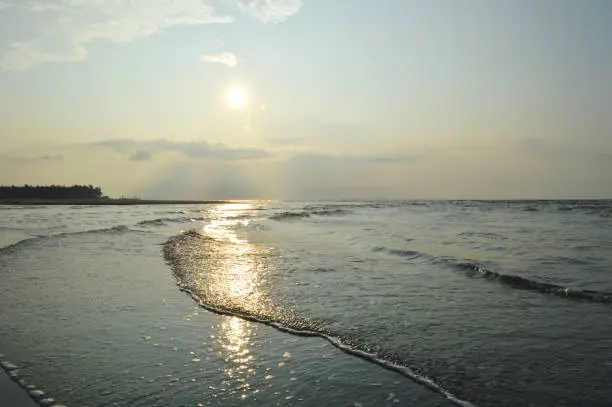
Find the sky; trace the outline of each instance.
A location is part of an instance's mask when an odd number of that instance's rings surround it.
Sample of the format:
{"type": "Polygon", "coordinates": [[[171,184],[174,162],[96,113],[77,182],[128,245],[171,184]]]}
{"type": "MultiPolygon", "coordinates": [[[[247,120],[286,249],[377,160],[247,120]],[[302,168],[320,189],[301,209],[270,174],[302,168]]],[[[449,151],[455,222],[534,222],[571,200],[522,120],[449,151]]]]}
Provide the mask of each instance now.
{"type": "Polygon", "coordinates": [[[107,195],[175,199],[433,199],[612,198],[612,2],[608,0],[462,0],[0,0],[0,184],[92,184],[101,186],[107,195]]]}

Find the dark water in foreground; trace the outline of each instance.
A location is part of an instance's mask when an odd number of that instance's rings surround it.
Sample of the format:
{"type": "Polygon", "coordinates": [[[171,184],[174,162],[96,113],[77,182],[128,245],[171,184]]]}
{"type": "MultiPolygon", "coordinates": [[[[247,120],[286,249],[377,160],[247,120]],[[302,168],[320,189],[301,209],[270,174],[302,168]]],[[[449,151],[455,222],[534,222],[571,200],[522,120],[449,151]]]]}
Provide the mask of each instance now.
{"type": "Polygon", "coordinates": [[[483,202],[378,202],[257,202],[227,205],[107,207],[0,207],[0,284],[0,352],[20,367],[19,377],[40,387],[68,406],[196,405],[449,405],[453,402],[483,406],[609,406],[612,399],[612,201],[483,202]],[[198,308],[177,286],[201,304],[198,308]]]}

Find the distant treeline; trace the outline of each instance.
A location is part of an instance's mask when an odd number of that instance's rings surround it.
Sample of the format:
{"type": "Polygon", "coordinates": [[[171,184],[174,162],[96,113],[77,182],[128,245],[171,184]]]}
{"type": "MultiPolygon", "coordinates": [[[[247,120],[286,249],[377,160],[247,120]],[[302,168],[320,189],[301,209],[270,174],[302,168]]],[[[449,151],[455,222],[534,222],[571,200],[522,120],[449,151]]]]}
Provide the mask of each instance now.
{"type": "Polygon", "coordinates": [[[84,185],[62,186],[57,185],[45,186],[32,186],[27,184],[23,186],[0,186],[0,199],[101,199],[103,196],[101,188],[90,185],[84,185]]]}

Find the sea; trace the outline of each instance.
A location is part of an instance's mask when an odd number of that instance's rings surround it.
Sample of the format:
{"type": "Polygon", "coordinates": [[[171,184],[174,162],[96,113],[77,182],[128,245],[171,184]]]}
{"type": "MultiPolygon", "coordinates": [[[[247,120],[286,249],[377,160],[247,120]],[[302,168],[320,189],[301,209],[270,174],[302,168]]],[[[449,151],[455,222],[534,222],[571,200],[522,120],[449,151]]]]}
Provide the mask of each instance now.
{"type": "Polygon", "coordinates": [[[0,206],[0,367],[42,406],[92,407],[115,406],[511,406],[612,406],[612,201],[392,201],[378,200],[293,202],[249,201],[200,205],[71,206],[0,206]]]}

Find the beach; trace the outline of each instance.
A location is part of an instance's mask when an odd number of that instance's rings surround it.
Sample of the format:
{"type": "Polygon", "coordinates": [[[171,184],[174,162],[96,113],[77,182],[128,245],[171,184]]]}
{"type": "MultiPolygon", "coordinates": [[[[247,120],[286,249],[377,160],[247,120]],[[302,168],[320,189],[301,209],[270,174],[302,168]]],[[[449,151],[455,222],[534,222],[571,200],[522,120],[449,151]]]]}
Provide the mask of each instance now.
{"type": "MultiPolygon", "coordinates": [[[[65,205],[1,207],[0,292],[0,351],[21,384],[33,386],[60,405],[86,407],[313,405],[366,407],[371,406],[607,406],[609,397],[611,319],[608,300],[612,287],[608,266],[612,201],[548,201],[518,202],[452,201],[276,202],[255,201],[229,204],[185,205],[65,205]]],[[[19,396],[12,382],[4,394],[19,396]]]]}
{"type": "Polygon", "coordinates": [[[11,380],[4,372],[0,372],[0,406],[7,407],[37,407],[38,405],[28,394],[27,392],[16,383],[11,380]]]}
{"type": "MultiPolygon", "coordinates": [[[[150,240],[149,233],[115,229],[26,240],[4,248],[0,268],[2,278],[0,306],[3,310],[0,329],[1,347],[8,360],[17,365],[19,378],[65,406],[131,406],[174,405],[196,406],[265,405],[323,405],[388,406],[404,405],[449,406],[454,405],[443,396],[409,380],[404,376],[344,352],[325,339],[291,335],[268,326],[234,316],[220,315],[202,308],[187,294],[178,290],[170,269],[163,260],[159,246],[144,243],[150,240]],[[37,250],[36,256],[27,255],[28,248],[37,250]]],[[[32,405],[30,398],[11,381],[2,388],[2,394],[26,406],[32,405]]],[[[153,240],[163,243],[163,235],[153,240]]]]}

